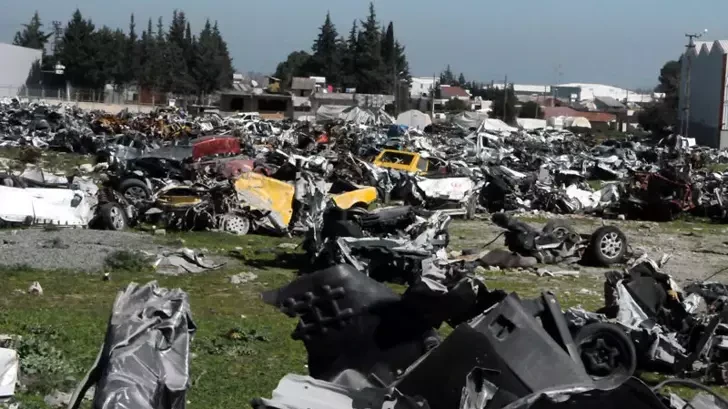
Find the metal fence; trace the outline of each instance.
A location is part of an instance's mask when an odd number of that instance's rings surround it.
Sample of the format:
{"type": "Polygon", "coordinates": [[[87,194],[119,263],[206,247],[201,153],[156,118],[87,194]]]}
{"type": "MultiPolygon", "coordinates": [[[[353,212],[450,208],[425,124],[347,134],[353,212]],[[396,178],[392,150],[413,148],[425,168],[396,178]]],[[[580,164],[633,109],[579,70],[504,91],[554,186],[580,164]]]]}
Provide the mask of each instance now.
{"type": "Polygon", "coordinates": [[[138,92],[130,90],[119,91],[113,90],[84,89],[71,87],[67,88],[63,87],[37,87],[5,85],[0,85],[0,97],[15,97],[26,98],[32,100],[48,100],[64,102],[85,102],[105,104],[132,105],[147,105],[151,106],[166,105],[168,101],[165,96],[158,94],[157,95],[149,93],[142,98],[142,95],[138,92]]]}

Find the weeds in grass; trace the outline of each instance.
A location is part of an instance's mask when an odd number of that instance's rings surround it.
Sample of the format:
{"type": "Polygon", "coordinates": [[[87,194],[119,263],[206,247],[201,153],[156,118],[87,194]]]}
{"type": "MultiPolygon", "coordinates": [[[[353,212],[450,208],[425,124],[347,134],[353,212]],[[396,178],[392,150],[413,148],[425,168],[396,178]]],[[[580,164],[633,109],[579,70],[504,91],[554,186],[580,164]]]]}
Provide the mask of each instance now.
{"type": "Polygon", "coordinates": [[[20,149],[17,156],[19,161],[26,164],[28,163],[33,164],[38,164],[42,156],[42,151],[38,148],[30,146],[21,148],[20,149]]]}
{"type": "Polygon", "coordinates": [[[68,361],[60,350],[52,344],[62,339],[61,333],[51,327],[28,326],[26,330],[27,334],[22,336],[14,336],[2,345],[16,350],[21,363],[20,372],[20,383],[26,391],[45,393],[57,388],[67,388],[71,386],[68,379],[69,374],[75,373],[77,368],[68,361]]]}
{"type": "Polygon", "coordinates": [[[248,356],[255,355],[257,352],[254,347],[254,343],[259,342],[270,342],[269,336],[254,329],[249,329],[233,328],[221,336],[213,338],[204,338],[197,343],[196,349],[208,355],[219,355],[231,357],[240,356],[248,356]]]}
{"type": "Polygon", "coordinates": [[[109,254],[105,260],[105,265],[109,270],[124,271],[128,271],[132,272],[149,270],[151,267],[150,259],[142,253],[133,251],[120,250],[109,254]]]}

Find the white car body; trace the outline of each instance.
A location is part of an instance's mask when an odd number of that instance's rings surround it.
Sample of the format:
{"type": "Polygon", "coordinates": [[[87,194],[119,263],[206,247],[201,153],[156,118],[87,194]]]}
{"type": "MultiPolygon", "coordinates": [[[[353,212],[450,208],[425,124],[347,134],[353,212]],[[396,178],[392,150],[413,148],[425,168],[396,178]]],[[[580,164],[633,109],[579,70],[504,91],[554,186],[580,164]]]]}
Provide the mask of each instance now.
{"type": "Polygon", "coordinates": [[[0,186],[0,221],[10,224],[26,224],[29,220],[31,225],[46,225],[86,227],[93,220],[98,202],[95,193],[78,189],[48,188],[24,188],[0,186]]]}
{"type": "Polygon", "coordinates": [[[225,124],[230,125],[239,126],[251,121],[257,121],[261,119],[260,113],[255,112],[240,112],[230,116],[225,119],[225,124]]]}

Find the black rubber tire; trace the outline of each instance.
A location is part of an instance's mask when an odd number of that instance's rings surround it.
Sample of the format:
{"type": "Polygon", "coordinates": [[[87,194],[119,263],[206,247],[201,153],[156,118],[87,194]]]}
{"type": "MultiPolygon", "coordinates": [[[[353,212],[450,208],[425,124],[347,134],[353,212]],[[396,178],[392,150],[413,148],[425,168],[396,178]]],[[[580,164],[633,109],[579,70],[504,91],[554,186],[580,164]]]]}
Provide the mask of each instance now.
{"type": "Polygon", "coordinates": [[[100,207],[99,212],[101,219],[103,228],[107,230],[118,231],[126,229],[129,224],[123,207],[117,203],[106,203],[100,207]]]}
{"type": "Polygon", "coordinates": [[[151,191],[145,182],[139,179],[130,178],[124,180],[120,182],[119,189],[118,189],[122,196],[123,196],[128,200],[133,200],[126,196],[126,191],[131,188],[141,188],[146,195],[146,199],[149,199],[152,195],[151,191]]]}
{"type": "Polygon", "coordinates": [[[618,228],[614,226],[603,226],[596,230],[591,236],[589,245],[586,253],[591,263],[601,266],[609,266],[623,262],[627,251],[628,245],[627,239],[624,233],[618,228]],[[600,247],[601,241],[605,236],[613,233],[617,235],[618,239],[621,240],[621,248],[617,255],[613,257],[609,257],[603,254],[600,247]]]}
{"type": "Polygon", "coordinates": [[[622,329],[614,324],[604,323],[594,323],[583,326],[575,335],[574,340],[587,372],[593,379],[597,389],[604,390],[612,390],[620,386],[634,374],[637,364],[637,359],[635,347],[632,341],[622,329]],[[598,370],[584,358],[589,359],[587,354],[589,344],[601,339],[607,347],[618,353],[613,366],[608,369],[608,374],[598,370]]]}

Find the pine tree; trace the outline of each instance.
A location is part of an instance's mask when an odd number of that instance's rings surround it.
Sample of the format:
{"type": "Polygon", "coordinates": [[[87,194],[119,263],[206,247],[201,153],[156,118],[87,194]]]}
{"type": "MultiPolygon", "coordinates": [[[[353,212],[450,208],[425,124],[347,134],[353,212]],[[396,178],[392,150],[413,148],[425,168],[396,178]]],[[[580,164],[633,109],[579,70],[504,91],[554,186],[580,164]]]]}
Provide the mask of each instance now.
{"type": "Polygon", "coordinates": [[[452,85],[455,81],[454,75],[449,64],[448,63],[447,67],[444,72],[441,73],[440,78],[440,84],[445,85],[452,85]]]}
{"type": "Polygon", "coordinates": [[[314,56],[308,59],[308,54],[303,51],[291,52],[285,61],[278,64],[275,76],[285,81],[291,75],[325,74],[330,83],[346,88],[356,88],[357,93],[392,93],[394,76],[409,82],[410,76],[409,66],[405,53],[405,48],[395,37],[393,23],[389,23],[385,29],[378,24],[373,3],[370,3],[368,16],[365,21],[354,20],[346,39],[339,37],[328,13],[320,32],[314,43],[314,56]],[[338,58],[323,58],[335,54],[338,58]]]}
{"type": "Polygon", "coordinates": [[[217,69],[216,90],[228,88],[232,86],[232,77],[234,73],[234,69],[232,63],[232,59],[229,54],[227,43],[223,39],[219,29],[217,21],[215,21],[212,30],[212,36],[214,40],[216,53],[214,63],[217,69]]]}
{"type": "Polygon", "coordinates": [[[382,37],[381,50],[381,54],[384,66],[384,72],[387,73],[385,82],[387,88],[392,89],[396,85],[393,82],[400,71],[398,68],[397,59],[398,55],[396,53],[393,22],[390,22],[382,37]]]}
{"type": "Polygon", "coordinates": [[[151,67],[152,76],[151,77],[153,86],[156,90],[167,91],[166,85],[164,81],[167,75],[165,60],[167,52],[167,42],[165,36],[163,20],[161,16],[157,20],[156,35],[154,41],[154,49],[151,67]]]}
{"type": "Polygon", "coordinates": [[[463,87],[466,85],[466,81],[465,77],[463,73],[460,73],[459,77],[458,78],[457,82],[459,86],[463,87]]]}
{"type": "Polygon", "coordinates": [[[373,3],[369,4],[369,14],[366,20],[362,22],[362,29],[359,34],[358,43],[359,52],[357,55],[357,72],[358,92],[367,93],[375,93],[384,92],[386,87],[387,82],[385,70],[381,54],[381,45],[380,32],[373,3]]]}
{"type": "Polygon", "coordinates": [[[95,25],[89,20],[85,20],[78,8],[74,13],[71,19],[67,24],[58,52],[58,60],[62,62],[65,66],[65,77],[75,86],[86,88],[98,88],[104,85],[101,73],[96,66],[98,49],[94,36],[95,25]]]}
{"type": "Polygon", "coordinates": [[[155,42],[151,17],[148,21],[148,25],[146,30],[142,34],[139,45],[140,55],[140,73],[138,81],[141,86],[149,88],[154,86],[153,67],[155,56],[155,42]]]}
{"type": "Polygon", "coordinates": [[[399,77],[408,81],[410,80],[410,71],[408,62],[405,53],[405,47],[400,44],[399,41],[395,41],[395,45],[394,48],[396,57],[397,71],[402,73],[399,76],[399,77]]]}
{"type": "Polygon", "coordinates": [[[125,81],[125,62],[126,58],[125,53],[127,43],[126,35],[119,29],[113,30],[106,26],[104,26],[93,34],[93,39],[96,50],[94,57],[98,76],[98,87],[100,88],[107,84],[113,84],[120,87],[125,81]]]}
{"type": "Polygon", "coordinates": [[[355,19],[350,30],[348,38],[344,44],[342,44],[342,48],[344,49],[342,59],[342,77],[341,81],[343,86],[346,88],[355,88],[357,85],[356,69],[357,65],[357,57],[359,52],[358,39],[358,29],[357,22],[355,19]]]}
{"type": "Polygon", "coordinates": [[[334,25],[331,21],[330,14],[327,13],[324,23],[320,28],[320,32],[312,47],[313,53],[311,60],[311,69],[318,75],[325,76],[329,84],[341,85],[341,45],[340,45],[337,31],[334,25]]]}
{"type": "Polygon", "coordinates": [[[187,23],[185,13],[182,11],[174,10],[172,20],[169,27],[166,38],[166,43],[162,53],[164,60],[164,75],[163,88],[168,91],[178,94],[186,94],[192,91],[194,87],[192,78],[188,67],[187,58],[191,50],[186,38],[187,23]]]}
{"type": "Polygon", "coordinates": [[[125,51],[126,56],[125,79],[125,83],[136,83],[140,82],[141,76],[141,57],[140,42],[136,30],[136,26],[134,17],[134,13],[130,15],[129,34],[126,40],[125,51]]]}
{"type": "Polygon", "coordinates": [[[17,32],[14,37],[13,44],[24,47],[36,49],[41,49],[45,52],[45,47],[53,33],[46,34],[42,29],[43,24],[41,22],[38,12],[36,11],[28,24],[22,24],[23,30],[17,32]]]}
{"type": "Polygon", "coordinates": [[[167,40],[169,43],[173,43],[179,47],[184,49],[185,39],[185,33],[187,24],[185,15],[183,11],[174,10],[172,20],[168,32],[167,36],[167,40]]]}
{"type": "Polygon", "coordinates": [[[212,26],[209,20],[207,20],[197,39],[197,45],[195,55],[195,63],[193,66],[193,76],[197,91],[203,95],[211,93],[217,89],[218,70],[214,63],[217,53],[216,49],[217,45],[213,36],[212,26]]]}

